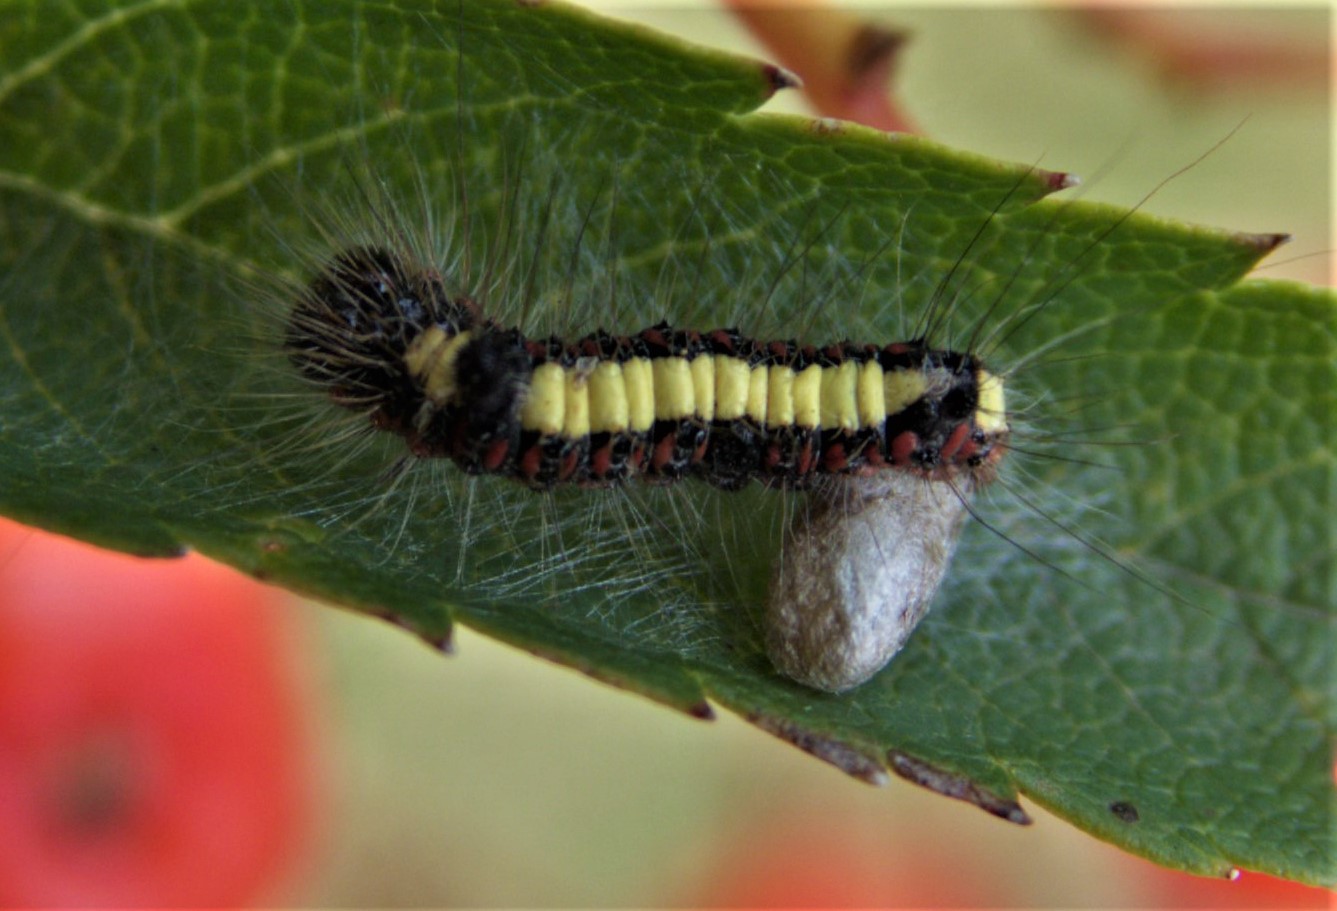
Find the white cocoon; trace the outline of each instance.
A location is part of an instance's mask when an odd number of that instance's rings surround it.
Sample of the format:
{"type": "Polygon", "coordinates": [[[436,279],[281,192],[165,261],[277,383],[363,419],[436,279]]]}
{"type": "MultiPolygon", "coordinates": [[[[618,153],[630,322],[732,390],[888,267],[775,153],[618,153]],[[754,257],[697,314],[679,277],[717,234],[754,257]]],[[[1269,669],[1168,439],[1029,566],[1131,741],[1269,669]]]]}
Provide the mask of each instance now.
{"type": "Polygon", "coordinates": [[[867,477],[849,478],[810,495],[806,515],[794,522],[771,580],[766,615],[766,648],[777,671],[812,688],[835,693],[860,685],[882,669],[901,648],[931,603],[949,563],[966,511],[964,489],[892,469],[867,477]]]}

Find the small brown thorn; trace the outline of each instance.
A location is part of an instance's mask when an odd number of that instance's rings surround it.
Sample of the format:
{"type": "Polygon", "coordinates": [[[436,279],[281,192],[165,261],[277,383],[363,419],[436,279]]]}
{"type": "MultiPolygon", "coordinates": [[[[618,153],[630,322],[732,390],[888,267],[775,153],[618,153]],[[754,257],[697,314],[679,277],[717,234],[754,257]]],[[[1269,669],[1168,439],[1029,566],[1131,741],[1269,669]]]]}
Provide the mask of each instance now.
{"type": "Polygon", "coordinates": [[[453,632],[449,631],[439,635],[430,635],[420,634],[420,638],[427,644],[443,655],[454,655],[456,650],[453,639],[453,632]]]}
{"type": "Polygon", "coordinates": [[[1040,170],[1039,172],[1043,179],[1050,193],[1078,186],[1082,183],[1080,176],[1071,173],[1040,170]]]}
{"type": "Polygon", "coordinates": [[[792,744],[814,756],[833,765],[850,776],[875,786],[884,786],[889,779],[884,767],[877,759],[842,741],[812,732],[789,720],[758,714],[747,714],[747,720],[763,730],[792,744]]]}
{"type": "Polygon", "coordinates": [[[804,86],[801,77],[786,68],[772,64],[763,64],[763,73],[771,89],[771,94],[786,89],[800,89],[804,86]]]}
{"type": "Polygon", "coordinates": [[[372,615],[393,625],[415,636],[438,652],[448,655],[454,654],[454,649],[452,633],[449,627],[443,633],[430,633],[424,632],[402,616],[390,610],[372,612],[372,615]]]}
{"type": "Polygon", "coordinates": [[[699,719],[707,721],[711,721],[715,720],[715,713],[713,709],[707,701],[703,700],[691,705],[687,710],[690,715],[699,719]]]}
{"type": "Polygon", "coordinates": [[[888,754],[892,771],[903,778],[946,796],[972,803],[991,814],[1018,825],[1029,825],[1033,822],[1016,801],[998,796],[965,776],[944,770],[922,760],[892,749],[888,754]]]}
{"type": "Polygon", "coordinates": [[[1252,233],[1240,232],[1236,236],[1244,245],[1252,247],[1262,253],[1268,253],[1289,242],[1293,237],[1288,233],[1252,233]]]}

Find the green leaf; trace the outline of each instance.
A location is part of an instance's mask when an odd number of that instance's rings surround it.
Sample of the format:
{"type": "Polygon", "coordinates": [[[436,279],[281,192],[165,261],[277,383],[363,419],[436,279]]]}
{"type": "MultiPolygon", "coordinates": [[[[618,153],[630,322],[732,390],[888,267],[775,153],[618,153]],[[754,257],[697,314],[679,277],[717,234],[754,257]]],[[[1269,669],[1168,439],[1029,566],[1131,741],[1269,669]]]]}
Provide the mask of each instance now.
{"type": "Polygon", "coordinates": [[[890,770],[1022,822],[1019,792],[1103,838],[1171,866],[1216,876],[1238,865],[1312,883],[1335,883],[1332,765],[1337,712],[1330,673],[1335,579],[1332,538],[1334,340],[1332,296],[1296,285],[1238,281],[1275,239],[1184,227],[1095,205],[1041,200],[1062,183],[1049,173],[993,163],[918,140],[753,113],[785,76],[752,61],[687,48],[565,8],[496,2],[276,4],[238,1],[74,5],[10,0],[0,11],[0,509],[20,519],[134,553],[168,556],[190,546],[269,580],[393,620],[440,644],[455,620],[670,705],[707,715],[709,699],[870,781],[890,770]],[[1014,387],[1034,403],[1036,435],[1079,429],[1140,444],[1103,447],[1037,440],[982,497],[935,610],[889,669],[850,695],[821,695],[775,676],[759,647],[758,618],[787,507],[785,494],[687,489],[530,493],[503,479],[469,480],[446,468],[387,483],[395,441],[310,450],[285,396],[296,388],[256,302],[273,304],[348,221],[423,224],[429,211],[456,223],[456,249],[495,267],[503,292],[534,304],[528,329],[635,329],[662,316],[703,329],[747,317],[749,333],[892,341],[928,309],[946,316],[945,338],[1005,326],[985,351],[998,365],[1021,364],[1014,387]]]}

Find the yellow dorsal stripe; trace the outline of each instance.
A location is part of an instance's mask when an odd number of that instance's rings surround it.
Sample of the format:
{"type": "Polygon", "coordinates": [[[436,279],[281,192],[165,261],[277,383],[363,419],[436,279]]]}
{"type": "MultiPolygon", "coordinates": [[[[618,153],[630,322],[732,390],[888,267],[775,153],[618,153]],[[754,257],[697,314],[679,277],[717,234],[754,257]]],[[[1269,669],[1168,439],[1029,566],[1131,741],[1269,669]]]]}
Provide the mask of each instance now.
{"type": "Polygon", "coordinates": [[[860,364],[857,380],[857,409],[860,428],[872,428],[882,426],[886,419],[885,394],[882,368],[876,360],[871,359],[860,364]]]}
{"type": "MultiPolygon", "coordinates": [[[[684,357],[632,358],[623,363],[586,356],[567,368],[552,362],[535,367],[519,414],[525,430],[576,439],[591,433],[647,432],[656,421],[749,419],[762,426],[852,430],[882,426],[888,415],[899,413],[927,395],[931,377],[915,367],[884,371],[876,360],[848,360],[834,367],[811,364],[799,371],[783,365],[749,367],[744,359],[723,355],[704,355],[690,360],[684,357]]],[[[469,341],[468,332],[450,336],[434,326],[420,335],[405,355],[406,366],[423,379],[429,395],[436,403],[448,402],[456,387],[454,374],[459,352],[469,341]]],[[[981,368],[977,372],[978,404],[974,418],[976,427],[989,434],[1005,433],[1008,428],[1003,379],[981,368]]]]}
{"type": "Polygon", "coordinates": [[[824,371],[819,365],[813,364],[800,371],[795,378],[793,386],[794,422],[798,427],[813,429],[821,426],[821,388],[824,371]]]}
{"type": "Polygon", "coordinates": [[[981,368],[977,373],[978,399],[975,421],[978,428],[986,433],[993,434],[1007,431],[1008,427],[1005,398],[1004,383],[1001,377],[981,368]]]}
{"type": "Polygon", "coordinates": [[[655,419],[660,420],[677,420],[693,416],[695,409],[695,390],[689,363],[685,358],[671,356],[652,359],[655,419]]]}
{"type": "Polygon", "coordinates": [[[565,378],[564,391],[566,399],[562,432],[567,439],[578,439],[591,433],[589,380],[596,363],[594,358],[582,358],[577,364],[564,369],[565,378]]]}
{"type": "Polygon", "coordinates": [[[628,398],[628,385],[621,365],[613,361],[602,361],[594,367],[589,379],[589,424],[591,432],[622,433],[630,428],[630,414],[628,398]]]}
{"type": "Polygon", "coordinates": [[[633,432],[645,432],[652,428],[655,418],[655,394],[651,363],[649,359],[637,357],[629,359],[622,366],[627,398],[630,427],[633,432]]]}
{"type": "Polygon", "coordinates": [[[767,416],[767,406],[769,371],[766,366],[757,366],[750,368],[748,376],[748,388],[746,408],[746,415],[759,425],[764,424],[767,416]]]}
{"type": "Polygon", "coordinates": [[[691,359],[690,370],[693,382],[696,416],[705,421],[711,421],[715,416],[716,379],[715,372],[715,358],[704,354],[691,359]]]}
{"type": "Polygon", "coordinates": [[[455,367],[460,351],[468,344],[473,335],[467,331],[449,335],[439,326],[432,326],[417,336],[404,355],[405,364],[411,373],[421,379],[426,396],[436,405],[440,406],[451,402],[456,392],[455,367]]]}
{"type": "Polygon", "coordinates": [[[795,374],[790,367],[773,365],[768,368],[766,419],[767,426],[776,428],[791,426],[794,422],[794,402],[793,389],[795,374]]]}
{"type": "Polygon", "coordinates": [[[883,374],[884,402],[883,406],[885,414],[895,414],[905,409],[923,397],[927,391],[927,381],[923,372],[917,369],[897,368],[883,374]]]}
{"type": "Polygon", "coordinates": [[[717,420],[736,420],[742,418],[747,412],[750,372],[746,362],[741,359],[723,355],[713,356],[716,385],[715,416],[717,420]]]}
{"type": "Polygon", "coordinates": [[[537,366],[532,373],[528,390],[521,408],[520,416],[522,428],[546,435],[559,434],[565,425],[566,405],[566,372],[560,364],[549,362],[537,366]]]}
{"type": "Polygon", "coordinates": [[[856,392],[859,364],[852,360],[847,360],[837,366],[821,368],[820,425],[823,429],[839,429],[852,432],[859,426],[858,403],[856,392]]]}

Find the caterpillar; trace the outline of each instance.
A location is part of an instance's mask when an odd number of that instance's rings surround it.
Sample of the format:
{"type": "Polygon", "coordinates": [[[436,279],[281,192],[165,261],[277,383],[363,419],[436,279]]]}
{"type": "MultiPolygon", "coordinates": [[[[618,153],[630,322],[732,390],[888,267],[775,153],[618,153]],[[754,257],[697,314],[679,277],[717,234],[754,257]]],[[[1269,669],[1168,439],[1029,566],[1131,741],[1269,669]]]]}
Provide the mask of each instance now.
{"type": "Polygon", "coordinates": [[[416,457],[447,457],[468,473],[506,475],[542,491],[562,482],[605,486],[635,477],[661,483],[694,476],[724,490],[736,490],[755,479],[766,485],[802,490],[821,474],[865,474],[885,468],[911,471],[929,480],[969,475],[981,485],[995,472],[1009,436],[1002,379],[969,354],[931,348],[924,339],[881,345],[844,341],[819,348],[788,341],[757,342],[734,329],[683,330],[661,323],[630,336],[598,331],[577,340],[531,339],[484,316],[474,300],[449,293],[438,276],[414,273],[403,259],[386,249],[360,248],[337,254],[297,303],[289,321],[285,346],[299,372],[346,408],[365,411],[374,427],[402,436],[416,457]]]}

